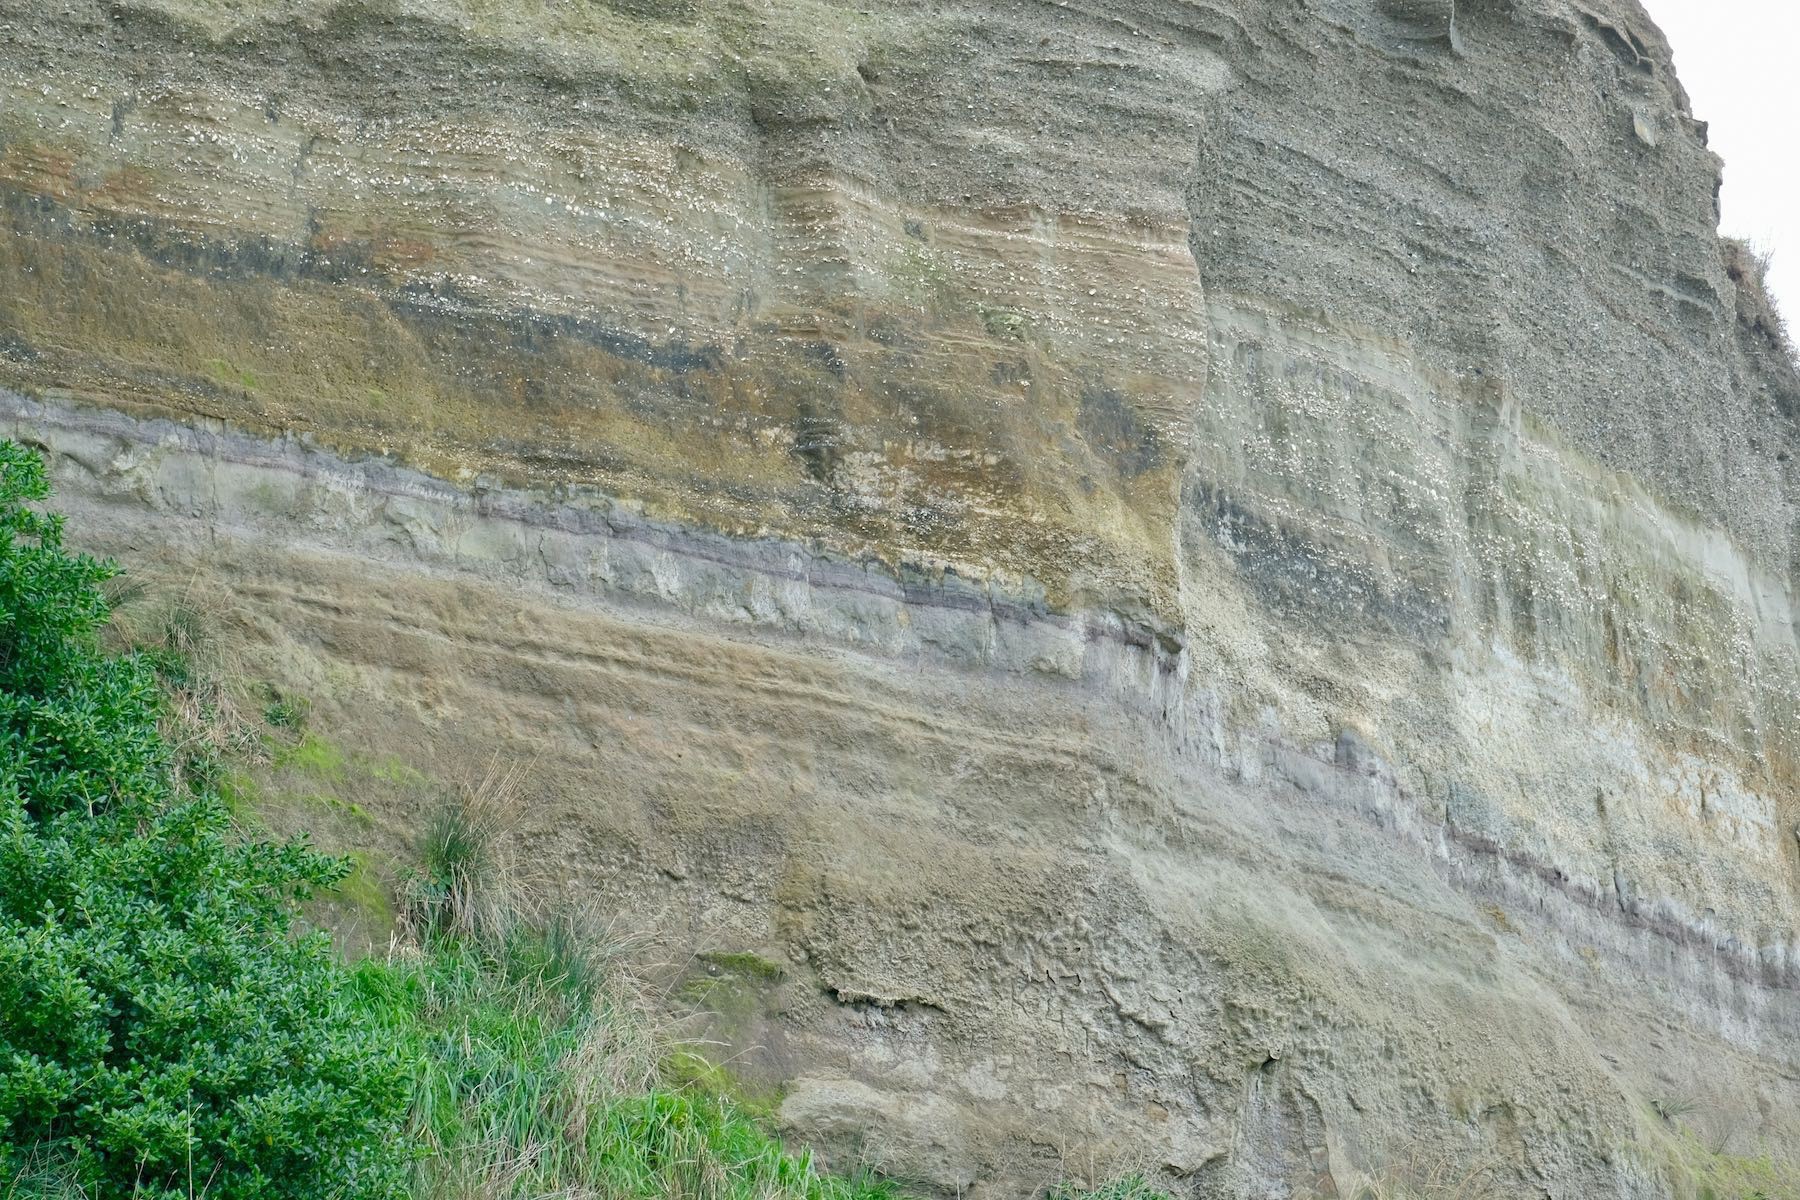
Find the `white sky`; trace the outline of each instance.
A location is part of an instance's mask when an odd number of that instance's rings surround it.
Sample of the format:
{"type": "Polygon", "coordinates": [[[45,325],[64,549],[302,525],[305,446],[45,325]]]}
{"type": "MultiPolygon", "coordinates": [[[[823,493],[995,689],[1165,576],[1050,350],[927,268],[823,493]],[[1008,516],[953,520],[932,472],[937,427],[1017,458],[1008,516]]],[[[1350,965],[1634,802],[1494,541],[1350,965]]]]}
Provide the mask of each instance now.
{"type": "Polygon", "coordinates": [[[1641,0],[1672,45],[1677,73],[1688,93],[1695,117],[1709,123],[1709,146],[1724,159],[1721,231],[1773,252],[1770,287],[1791,329],[1800,335],[1800,69],[1800,3],[1795,0],[1641,0]]]}

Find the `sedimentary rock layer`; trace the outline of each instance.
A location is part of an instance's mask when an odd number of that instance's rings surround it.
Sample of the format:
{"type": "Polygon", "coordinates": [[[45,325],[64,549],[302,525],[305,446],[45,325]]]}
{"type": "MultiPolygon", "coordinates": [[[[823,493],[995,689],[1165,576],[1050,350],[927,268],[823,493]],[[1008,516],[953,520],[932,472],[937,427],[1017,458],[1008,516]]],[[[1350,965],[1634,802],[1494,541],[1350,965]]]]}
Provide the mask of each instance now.
{"type": "Polygon", "coordinates": [[[0,381],[15,434],[53,448],[74,531],[129,563],[204,573],[230,586],[277,674],[343,739],[439,773],[498,750],[535,764],[526,837],[566,890],[706,946],[776,961],[726,1027],[737,1067],[784,1091],[782,1121],[841,1161],[864,1159],[941,1190],[1011,1196],[1053,1177],[1141,1165],[1196,1196],[1331,1196],[1357,1177],[1489,1162],[1505,1196],[1683,1196],[1793,1142],[1800,1122],[1799,885],[1793,364],[1728,272],[1715,231],[1717,171],[1655,30],[1630,0],[833,4],[326,3],[0,0],[0,381]],[[1676,1093],[1696,1097],[1724,1140],[1657,1114],[1676,1093]]]}

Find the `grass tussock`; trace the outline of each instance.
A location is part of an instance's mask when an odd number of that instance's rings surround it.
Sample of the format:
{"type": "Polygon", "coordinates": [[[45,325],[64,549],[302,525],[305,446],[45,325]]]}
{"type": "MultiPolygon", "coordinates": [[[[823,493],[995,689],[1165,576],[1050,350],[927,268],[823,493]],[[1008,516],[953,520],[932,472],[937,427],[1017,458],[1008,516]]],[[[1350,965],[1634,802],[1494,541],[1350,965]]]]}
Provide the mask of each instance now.
{"type": "Polygon", "coordinates": [[[491,759],[482,774],[459,783],[429,819],[419,853],[422,875],[410,885],[407,909],[415,937],[448,936],[503,941],[517,925],[532,920],[529,892],[511,852],[509,835],[516,828],[523,803],[523,767],[491,759]]]}
{"type": "Polygon", "coordinates": [[[0,1177],[0,1200],[89,1200],[92,1195],[72,1168],[64,1155],[37,1150],[26,1154],[10,1179],[0,1177]]]}

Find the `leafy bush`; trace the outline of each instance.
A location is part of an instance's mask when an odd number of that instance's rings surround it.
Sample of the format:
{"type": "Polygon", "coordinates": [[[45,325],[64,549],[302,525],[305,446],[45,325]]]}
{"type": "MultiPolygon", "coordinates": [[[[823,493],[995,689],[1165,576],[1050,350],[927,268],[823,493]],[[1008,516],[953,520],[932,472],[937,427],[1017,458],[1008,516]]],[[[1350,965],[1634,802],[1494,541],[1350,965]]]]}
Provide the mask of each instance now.
{"type": "Polygon", "coordinates": [[[57,1190],[99,1196],[252,1198],[400,1196],[408,1182],[405,1122],[412,1067],[362,1015],[361,1001],[321,935],[293,936],[293,902],[340,879],[346,867],[296,844],[278,845],[234,836],[227,810],[200,771],[178,786],[157,724],[163,702],[154,665],[141,657],[105,655],[96,636],[108,610],[100,587],[113,568],[63,549],[61,520],[29,507],[49,496],[41,460],[15,443],[0,443],[0,1182],[57,1179],[57,1190]]]}

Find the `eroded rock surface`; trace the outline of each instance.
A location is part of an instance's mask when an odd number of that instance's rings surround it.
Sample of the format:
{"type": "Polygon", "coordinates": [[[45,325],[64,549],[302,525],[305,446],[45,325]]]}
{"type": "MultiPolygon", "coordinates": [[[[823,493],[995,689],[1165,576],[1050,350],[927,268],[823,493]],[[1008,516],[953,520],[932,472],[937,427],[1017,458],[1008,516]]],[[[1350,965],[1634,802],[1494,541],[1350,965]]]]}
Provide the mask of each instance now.
{"type": "Polygon", "coordinates": [[[842,1164],[865,1160],[944,1193],[1014,1196],[1053,1178],[1145,1166],[1183,1195],[1261,1198],[1348,1195],[1358,1177],[1488,1169],[1502,1196],[1651,1197],[1789,1189],[1800,1116],[1800,908],[1793,363],[1765,326],[1747,320],[1715,232],[1717,171],[1655,30],[1632,0],[1287,0],[901,4],[198,0],[0,1],[0,381],[14,434],[52,447],[73,530],[130,563],[209,574],[232,588],[268,663],[342,739],[442,774],[498,750],[533,763],[527,839],[567,892],[726,955],[756,955],[722,1030],[739,1069],[782,1091],[781,1120],[842,1164]]]}

